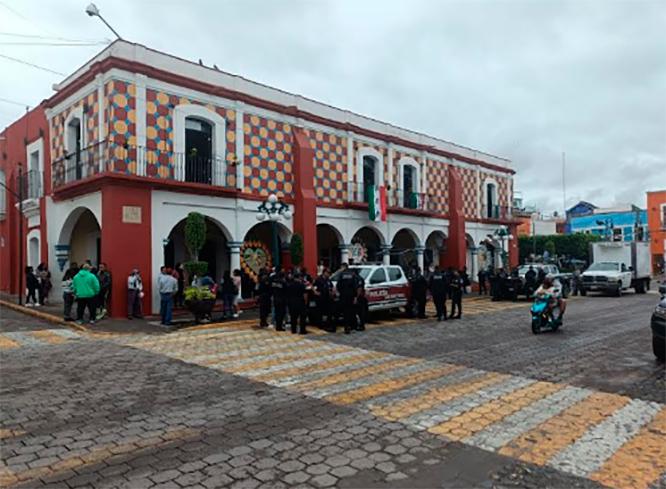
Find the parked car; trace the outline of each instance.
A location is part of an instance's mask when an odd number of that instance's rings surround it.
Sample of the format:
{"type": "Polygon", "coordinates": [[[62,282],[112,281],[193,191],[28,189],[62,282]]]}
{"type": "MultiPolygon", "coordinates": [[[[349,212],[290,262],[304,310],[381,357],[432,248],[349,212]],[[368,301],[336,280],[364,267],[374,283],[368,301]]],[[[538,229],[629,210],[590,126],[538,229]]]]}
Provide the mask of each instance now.
{"type": "MultiPolygon", "coordinates": [[[[353,265],[348,268],[359,272],[360,277],[364,279],[365,283],[365,294],[368,301],[368,309],[370,312],[374,311],[395,309],[407,307],[410,295],[410,285],[406,276],[402,268],[396,265],[370,264],[365,264],[361,265],[353,265]]],[[[331,277],[332,282],[336,285],[340,271],[334,273],[331,277]]]]}
{"type": "Polygon", "coordinates": [[[661,361],[664,361],[666,357],[666,284],[661,284],[659,289],[661,294],[661,298],[654,311],[651,318],[652,341],[653,351],[654,355],[661,361]]]}
{"type": "Polygon", "coordinates": [[[571,274],[565,273],[561,273],[558,267],[552,264],[536,263],[527,263],[519,267],[518,272],[519,277],[521,280],[521,286],[518,295],[529,295],[525,288],[525,275],[531,266],[538,275],[539,270],[543,269],[547,276],[553,277],[555,289],[565,298],[569,295],[571,288],[571,274]]]}

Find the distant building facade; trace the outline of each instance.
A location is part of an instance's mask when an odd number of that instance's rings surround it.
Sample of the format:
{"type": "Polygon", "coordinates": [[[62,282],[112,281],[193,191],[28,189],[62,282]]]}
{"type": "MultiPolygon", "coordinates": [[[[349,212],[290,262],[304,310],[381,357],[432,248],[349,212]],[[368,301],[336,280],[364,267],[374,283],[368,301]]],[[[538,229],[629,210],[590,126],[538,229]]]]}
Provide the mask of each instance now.
{"type": "Polygon", "coordinates": [[[664,271],[666,260],[666,190],[647,192],[647,214],[648,226],[653,264],[653,271],[664,271]]]}
{"type": "Polygon", "coordinates": [[[580,207],[575,214],[567,211],[568,218],[568,233],[583,233],[597,235],[612,241],[641,241],[646,239],[648,230],[647,217],[647,211],[631,205],[608,208],[595,208],[590,212],[580,207]]]}

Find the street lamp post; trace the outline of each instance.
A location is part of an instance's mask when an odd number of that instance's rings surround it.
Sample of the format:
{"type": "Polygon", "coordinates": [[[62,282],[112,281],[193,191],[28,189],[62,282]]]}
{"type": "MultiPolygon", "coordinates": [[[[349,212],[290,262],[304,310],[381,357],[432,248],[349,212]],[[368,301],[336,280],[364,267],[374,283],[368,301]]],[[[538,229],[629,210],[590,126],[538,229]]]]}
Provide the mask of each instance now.
{"type": "Polygon", "coordinates": [[[102,16],[98,8],[94,3],[91,3],[86,7],[85,12],[91,17],[99,17],[102,22],[113,32],[117,39],[122,40],[122,38],[116,31],[102,16]]]}
{"type": "Polygon", "coordinates": [[[274,259],[274,264],[277,269],[280,265],[280,252],[278,242],[278,222],[291,219],[291,212],[288,205],[283,202],[279,201],[278,197],[274,194],[270,194],[267,199],[259,205],[256,216],[257,220],[261,222],[269,220],[271,224],[272,244],[272,251],[274,259]]]}
{"type": "Polygon", "coordinates": [[[23,282],[24,272],[22,269],[24,258],[24,241],[23,236],[24,232],[23,227],[23,202],[24,198],[23,189],[24,189],[22,168],[19,164],[17,179],[18,193],[13,190],[5,184],[0,182],[0,184],[18,200],[19,222],[19,235],[18,242],[19,240],[18,267],[19,272],[18,281],[18,304],[23,306],[23,282]]]}

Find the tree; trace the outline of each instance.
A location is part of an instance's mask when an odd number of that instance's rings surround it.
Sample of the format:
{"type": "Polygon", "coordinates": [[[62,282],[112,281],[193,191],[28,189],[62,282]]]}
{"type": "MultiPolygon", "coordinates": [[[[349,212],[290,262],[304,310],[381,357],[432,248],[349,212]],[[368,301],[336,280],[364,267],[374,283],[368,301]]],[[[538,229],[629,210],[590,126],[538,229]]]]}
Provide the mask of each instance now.
{"type": "Polygon", "coordinates": [[[295,266],[302,264],[304,252],[303,249],[303,240],[300,234],[296,233],[291,237],[290,248],[290,252],[292,264],[295,266]]]}
{"type": "Polygon", "coordinates": [[[187,215],[185,226],[185,243],[191,257],[191,261],[184,263],[184,267],[190,275],[195,275],[200,277],[206,273],[208,269],[208,262],[199,261],[199,253],[206,240],[206,224],[205,217],[201,214],[196,212],[192,212],[187,215]]]}
{"type": "Polygon", "coordinates": [[[555,244],[550,238],[544,245],[544,250],[548,252],[550,256],[554,256],[556,254],[557,250],[555,244]]]}
{"type": "Polygon", "coordinates": [[[519,237],[519,251],[521,264],[528,260],[533,252],[541,256],[546,249],[553,255],[587,261],[589,257],[589,244],[599,240],[599,236],[581,233],[577,233],[566,235],[538,236],[523,236],[519,237]]]}

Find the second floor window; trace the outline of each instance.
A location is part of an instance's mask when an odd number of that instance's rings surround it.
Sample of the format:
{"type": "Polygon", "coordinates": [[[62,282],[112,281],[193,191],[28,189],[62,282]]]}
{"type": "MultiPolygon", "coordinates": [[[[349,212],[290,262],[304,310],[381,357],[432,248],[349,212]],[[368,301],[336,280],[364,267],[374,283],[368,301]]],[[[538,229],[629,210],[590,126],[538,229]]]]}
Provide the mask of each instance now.
{"type": "Polygon", "coordinates": [[[487,205],[485,217],[489,218],[493,218],[497,217],[498,212],[497,205],[497,192],[495,184],[489,182],[486,186],[486,201],[487,205]]]}
{"type": "Polygon", "coordinates": [[[364,202],[368,202],[369,194],[367,187],[377,185],[376,176],[377,165],[378,163],[375,157],[369,156],[363,156],[363,174],[364,196],[364,202]]]}
{"type": "Polygon", "coordinates": [[[415,202],[416,202],[415,196],[416,188],[415,168],[411,166],[407,165],[403,167],[403,206],[406,208],[416,208],[415,202]]]}
{"type": "Polygon", "coordinates": [[[82,157],[81,153],[83,148],[83,141],[82,122],[79,117],[73,117],[67,121],[66,132],[66,140],[67,144],[66,151],[67,155],[66,166],[67,181],[82,179],[83,175],[83,170],[82,157]]]}
{"type": "Polygon", "coordinates": [[[209,122],[198,118],[188,117],[185,121],[185,181],[190,182],[212,184],[212,174],[213,154],[212,141],[213,127],[209,122]]]}

